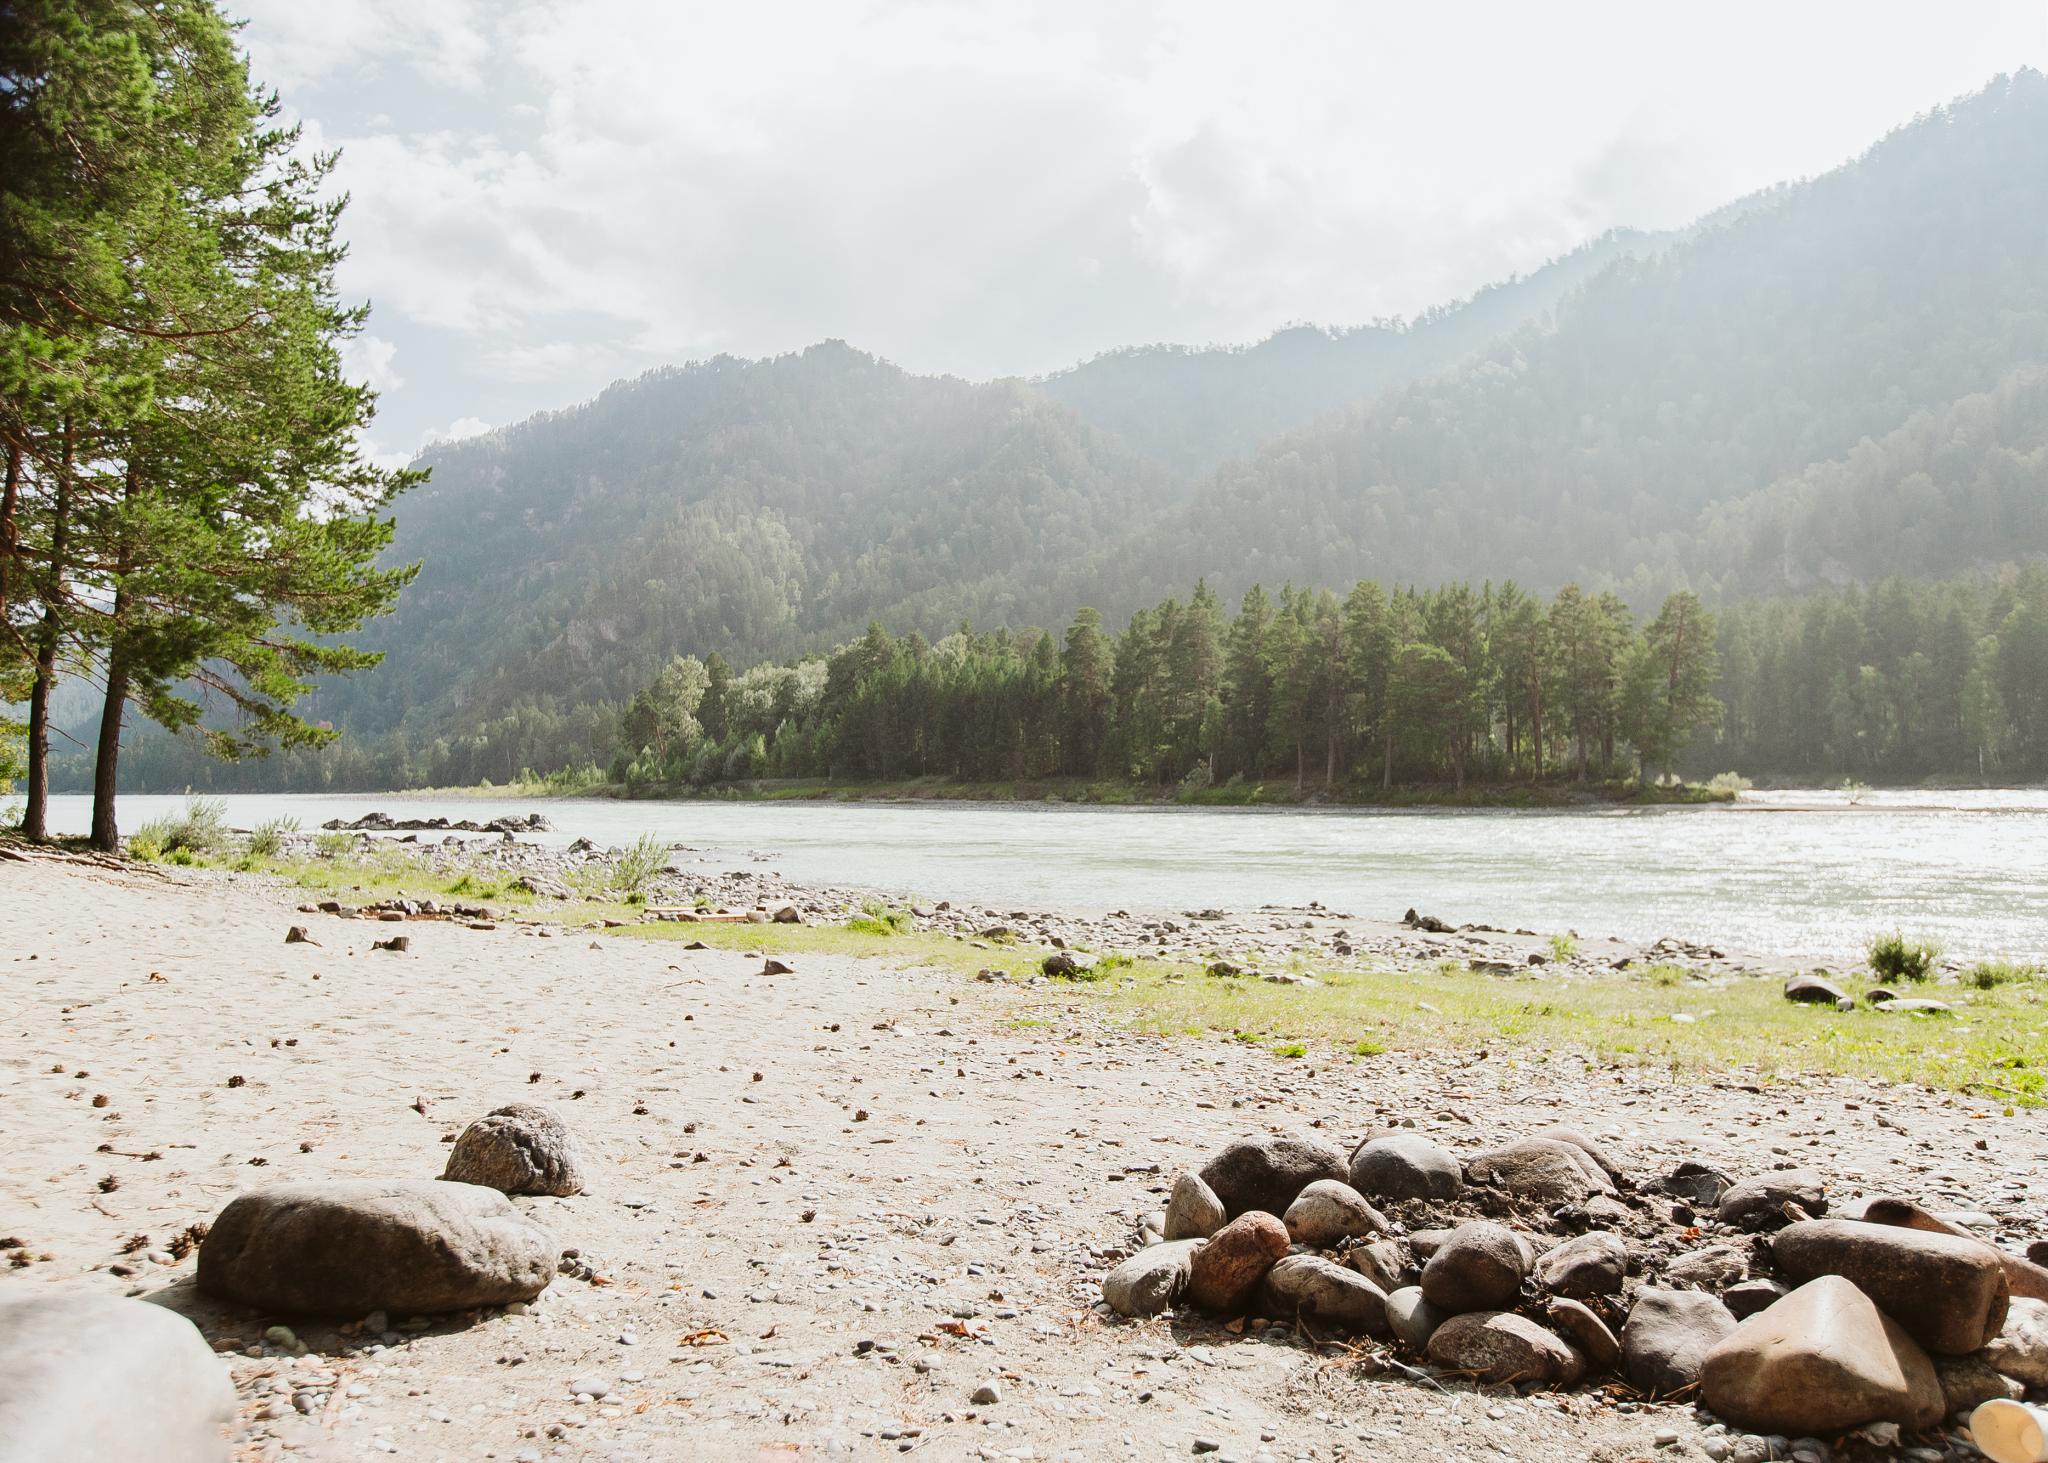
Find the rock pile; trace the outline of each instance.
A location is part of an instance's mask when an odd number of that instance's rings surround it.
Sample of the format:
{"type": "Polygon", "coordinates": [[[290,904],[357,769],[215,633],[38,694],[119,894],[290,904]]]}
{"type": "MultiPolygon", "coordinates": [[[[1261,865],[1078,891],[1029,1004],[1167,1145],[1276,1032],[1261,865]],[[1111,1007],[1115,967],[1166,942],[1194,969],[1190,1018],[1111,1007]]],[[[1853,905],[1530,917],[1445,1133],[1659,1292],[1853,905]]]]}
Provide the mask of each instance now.
{"type": "Polygon", "coordinates": [[[1698,1162],[1637,1186],[1583,1132],[1559,1126],[1462,1158],[1411,1130],[1373,1133],[1348,1156],[1318,1137],[1270,1135],[1236,1141],[1173,1184],[1166,1210],[1147,1222],[1144,1244],[1102,1280],[1106,1308],[1131,1319],[1184,1306],[1217,1318],[1289,1322],[1312,1340],[1341,1334],[1375,1339],[1441,1375],[1551,1389],[1612,1375],[1649,1398],[1694,1398],[1733,1428],[1796,1438],[1885,1425],[1919,1432],[1985,1401],[2048,1385],[2048,1297],[2048,1272],[1902,1200],[1873,1200],[1858,1218],[1832,1217],[1820,1178],[1792,1168],[1739,1180],[1698,1162]]]}

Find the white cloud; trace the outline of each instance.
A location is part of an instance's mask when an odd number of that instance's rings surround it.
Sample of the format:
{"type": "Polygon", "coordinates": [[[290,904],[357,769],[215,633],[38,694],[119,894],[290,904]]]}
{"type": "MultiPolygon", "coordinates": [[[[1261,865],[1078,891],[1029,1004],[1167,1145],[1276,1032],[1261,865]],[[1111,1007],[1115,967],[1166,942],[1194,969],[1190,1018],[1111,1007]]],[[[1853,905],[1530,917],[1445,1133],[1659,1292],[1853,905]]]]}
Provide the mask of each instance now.
{"type": "Polygon", "coordinates": [[[385,390],[383,429],[424,441],[429,423],[475,414],[501,421],[586,397],[616,374],[722,350],[759,356],[836,335],[913,367],[976,375],[1036,373],[1124,342],[1250,340],[1291,319],[1343,324],[1416,311],[1534,265],[1617,223],[1673,224],[1753,188],[1834,165],[1910,115],[2022,62],[2048,60],[2034,0],[1985,0],[1964,19],[1902,1],[1824,0],[1793,8],[1738,0],[1709,13],[1591,0],[1572,11],[1294,0],[1263,9],[1157,0],[981,0],[969,6],[878,0],[684,7],[651,0],[247,0],[254,65],[308,121],[309,141],[345,148],[340,183],[352,192],[344,286],[377,306],[352,367],[385,390]]]}
{"type": "Polygon", "coordinates": [[[491,430],[491,424],[475,417],[463,417],[442,428],[431,429],[423,435],[423,442],[456,442],[483,434],[491,430]]]}
{"type": "Polygon", "coordinates": [[[392,390],[405,385],[405,378],[393,367],[397,349],[394,342],[373,334],[364,333],[343,342],[341,354],[344,371],[350,379],[380,392],[392,390]]]}

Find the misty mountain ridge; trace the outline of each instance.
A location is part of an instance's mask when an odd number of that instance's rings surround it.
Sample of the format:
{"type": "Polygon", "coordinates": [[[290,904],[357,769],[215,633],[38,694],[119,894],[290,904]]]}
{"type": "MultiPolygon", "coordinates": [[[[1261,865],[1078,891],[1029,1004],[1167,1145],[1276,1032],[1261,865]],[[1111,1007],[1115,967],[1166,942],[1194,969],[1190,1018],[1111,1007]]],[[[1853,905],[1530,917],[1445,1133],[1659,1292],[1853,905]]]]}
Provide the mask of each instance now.
{"type": "Polygon", "coordinates": [[[1512,578],[1540,592],[1572,579],[1641,597],[1678,585],[1754,596],[1894,572],[1941,574],[2048,552],[2042,365],[2048,362],[2048,79],[2026,70],[1913,122],[1833,173],[1755,194],[1673,234],[1611,233],[1533,273],[1402,325],[1284,330],[1251,348],[1117,350],[1037,381],[916,376],[836,341],[766,361],[718,358],[617,383],[589,403],[426,452],[434,480],[399,503],[397,554],[426,566],[396,612],[368,637],[388,658],[376,672],[322,692],[323,711],[351,731],[456,728],[519,704],[574,705],[626,696],[673,654],[718,651],[739,662],[829,648],[874,619],[936,637],[958,624],[1056,624],[1086,603],[1114,620],[1203,576],[1227,597],[1252,584],[1512,578]]]}

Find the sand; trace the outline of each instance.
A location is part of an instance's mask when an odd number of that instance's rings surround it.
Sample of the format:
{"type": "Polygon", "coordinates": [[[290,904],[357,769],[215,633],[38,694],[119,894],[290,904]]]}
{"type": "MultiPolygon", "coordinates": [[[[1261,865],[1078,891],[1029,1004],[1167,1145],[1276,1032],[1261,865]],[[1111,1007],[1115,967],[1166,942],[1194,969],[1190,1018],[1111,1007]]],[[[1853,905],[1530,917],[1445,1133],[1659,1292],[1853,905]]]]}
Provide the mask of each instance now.
{"type": "Polygon", "coordinates": [[[1640,1458],[1663,1429],[1696,1440],[1701,1418],[1688,1406],[1640,1406],[1598,1391],[1551,1399],[1369,1376],[1346,1349],[1182,1319],[1133,1326],[1099,1314],[1095,1286],[1178,1173],[1233,1136],[1312,1127],[1346,1148],[1376,1122],[1403,1119],[1465,1151],[1568,1119],[1642,1174],[1699,1156],[1741,1175],[1797,1160],[1829,1175],[1840,1199],[1889,1191],[2038,1227],[2048,1175],[2048,1125],[1951,1097],[1843,1080],[1674,1084],[1654,1073],[1558,1059],[1399,1053],[1322,1069],[1198,1039],[1164,1040],[1102,1029],[1084,998],[845,958],[798,958],[794,974],[763,979],[759,959],[613,935],[413,922],[406,955],[370,950],[393,927],[296,913],[298,894],[261,878],[197,871],[117,870],[39,860],[0,863],[0,1230],[30,1258],[0,1285],[68,1283],[151,1298],[189,1314],[223,1353],[243,1400],[239,1457],[403,1458],[1190,1457],[1200,1443],[1236,1459],[1640,1458]],[[288,1177],[437,1177],[451,1136],[494,1106],[523,1099],[555,1103],[596,1152],[600,1186],[586,1197],[518,1200],[595,1274],[561,1277],[528,1314],[443,1319],[391,1342],[296,1321],[310,1359],[241,1355],[274,1319],[212,1305],[163,1247],[245,1188],[288,1177]],[[319,1370],[338,1380],[310,1417],[289,1407],[290,1374],[319,1370]],[[571,1381],[608,1382],[602,1401],[578,1404],[571,1381]],[[284,944],[297,922],[321,944],[284,944]]]}

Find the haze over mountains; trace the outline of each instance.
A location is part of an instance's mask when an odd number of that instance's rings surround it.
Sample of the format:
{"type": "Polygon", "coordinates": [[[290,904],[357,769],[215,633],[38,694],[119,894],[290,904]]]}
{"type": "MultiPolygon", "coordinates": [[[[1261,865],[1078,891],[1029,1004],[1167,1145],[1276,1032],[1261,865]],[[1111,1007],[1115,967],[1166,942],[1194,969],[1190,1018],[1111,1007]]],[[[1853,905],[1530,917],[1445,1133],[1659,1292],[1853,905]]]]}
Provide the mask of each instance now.
{"type": "Polygon", "coordinates": [[[522,703],[561,708],[627,696],[674,654],[719,651],[738,663],[831,648],[877,617],[897,631],[1058,623],[1088,603],[1112,621],[1203,576],[1228,600],[1251,584],[1511,578],[1540,593],[1572,580],[1642,598],[1682,584],[1714,596],[1755,596],[1894,573],[1937,576],[2048,553],[2048,78],[2027,70],[1910,124],[1833,173],[1742,201],[1678,235],[1610,234],[1535,273],[1404,325],[1285,330],[1251,349],[1133,348],[1040,380],[976,383],[913,375],[836,341],[766,362],[720,358],[617,383],[591,403],[427,452],[433,481],[400,502],[397,554],[426,566],[396,612],[363,638],[388,656],[377,671],[321,693],[320,712],[354,734],[457,729],[522,703]]]}

